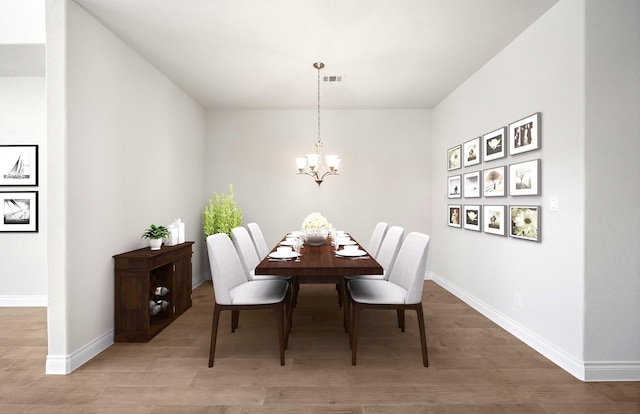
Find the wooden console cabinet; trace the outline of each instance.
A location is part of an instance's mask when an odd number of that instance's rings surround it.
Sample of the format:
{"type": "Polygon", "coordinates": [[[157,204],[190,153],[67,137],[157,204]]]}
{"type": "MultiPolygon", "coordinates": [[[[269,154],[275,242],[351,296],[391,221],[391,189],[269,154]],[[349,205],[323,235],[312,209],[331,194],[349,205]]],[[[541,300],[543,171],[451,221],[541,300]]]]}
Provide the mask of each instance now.
{"type": "Polygon", "coordinates": [[[174,246],[162,246],[161,250],[152,251],[149,247],[113,256],[115,260],[115,342],[147,342],[192,306],[191,294],[192,290],[192,246],[195,242],[187,242],[174,246]],[[164,310],[153,310],[155,304],[164,304],[164,310]],[[161,294],[164,288],[168,289],[167,293],[161,294]]]}

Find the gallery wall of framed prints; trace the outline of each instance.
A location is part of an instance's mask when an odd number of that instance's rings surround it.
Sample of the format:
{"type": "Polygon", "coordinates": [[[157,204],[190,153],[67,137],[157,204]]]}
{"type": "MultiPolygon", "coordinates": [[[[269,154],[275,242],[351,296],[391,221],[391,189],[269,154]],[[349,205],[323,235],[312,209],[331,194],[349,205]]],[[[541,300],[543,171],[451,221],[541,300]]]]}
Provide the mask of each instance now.
{"type": "Polygon", "coordinates": [[[0,145],[0,187],[8,187],[11,191],[0,190],[0,207],[2,211],[0,223],[0,232],[38,232],[38,191],[33,188],[38,186],[38,145],[0,145]],[[20,187],[25,187],[29,190],[24,190],[20,187]]]}
{"type": "Polygon", "coordinates": [[[537,242],[541,241],[541,192],[542,161],[536,151],[541,148],[541,113],[538,112],[447,149],[447,169],[452,175],[447,176],[447,198],[456,199],[454,204],[449,204],[447,210],[447,223],[450,227],[537,242]],[[533,202],[516,203],[519,196],[537,197],[533,202]]]}

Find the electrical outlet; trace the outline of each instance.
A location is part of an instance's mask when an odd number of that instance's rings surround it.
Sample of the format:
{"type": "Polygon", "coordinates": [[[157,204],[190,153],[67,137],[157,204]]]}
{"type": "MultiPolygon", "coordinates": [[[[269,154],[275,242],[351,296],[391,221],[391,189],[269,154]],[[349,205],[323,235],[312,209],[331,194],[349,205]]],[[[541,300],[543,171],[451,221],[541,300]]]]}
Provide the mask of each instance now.
{"type": "Polygon", "coordinates": [[[516,292],[514,292],[514,304],[519,307],[522,307],[522,297],[520,293],[516,292]]]}

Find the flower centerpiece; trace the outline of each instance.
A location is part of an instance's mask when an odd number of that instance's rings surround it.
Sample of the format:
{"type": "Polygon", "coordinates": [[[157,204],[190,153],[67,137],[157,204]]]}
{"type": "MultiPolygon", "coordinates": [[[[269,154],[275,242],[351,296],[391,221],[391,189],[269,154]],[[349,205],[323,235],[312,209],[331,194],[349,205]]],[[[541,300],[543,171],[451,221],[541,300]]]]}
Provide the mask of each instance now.
{"type": "Polygon", "coordinates": [[[302,226],[302,231],[306,243],[313,246],[320,246],[326,242],[330,228],[330,224],[326,218],[319,213],[315,212],[308,215],[304,220],[302,226]]]}

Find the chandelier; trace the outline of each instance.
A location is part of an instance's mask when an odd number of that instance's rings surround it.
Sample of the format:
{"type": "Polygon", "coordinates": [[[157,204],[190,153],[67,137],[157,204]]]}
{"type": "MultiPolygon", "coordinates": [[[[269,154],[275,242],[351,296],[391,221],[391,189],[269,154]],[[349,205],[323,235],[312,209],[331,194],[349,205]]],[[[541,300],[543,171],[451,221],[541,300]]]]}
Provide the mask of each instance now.
{"type": "Polygon", "coordinates": [[[312,154],[308,154],[304,157],[296,158],[296,163],[298,170],[298,175],[302,174],[311,176],[317,184],[319,188],[326,176],[331,175],[338,175],[338,168],[340,161],[338,155],[326,155],[324,158],[326,162],[326,167],[323,162],[322,151],[323,144],[320,135],[320,71],[325,65],[321,62],[317,62],[312,65],[317,69],[317,85],[318,91],[317,95],[318,133],[317,140],[315,144],[316,148],[316,152],[312,154]]]}

